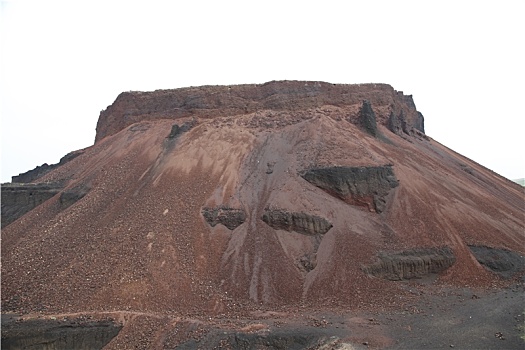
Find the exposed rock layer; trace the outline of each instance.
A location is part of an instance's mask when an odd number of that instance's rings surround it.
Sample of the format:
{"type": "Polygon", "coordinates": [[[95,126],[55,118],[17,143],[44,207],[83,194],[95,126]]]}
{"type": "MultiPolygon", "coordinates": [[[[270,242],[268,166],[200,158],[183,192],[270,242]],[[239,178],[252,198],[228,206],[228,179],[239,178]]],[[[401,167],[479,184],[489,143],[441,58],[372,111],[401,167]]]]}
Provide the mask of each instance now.
{"type": "Polygon", "coordinates": [[[101,349],[115,337],[121,331],[122,326],[111,321],[71,320],[34,319],[32,320],[14,320],[10,322],[2,322],[2,339],[1,344],[3,349],[10,349],[14,350],[23,349],[45,349],[49,350],[92,349],[101,349]]]}
{"type": "Polygon", "coordinates": [[[246,219],[246,215],[245,210],[241,209],[222,207],[218,207],[214,208],[203,208],[201,212],[204,217],[209,224],[213,227],[217,225],[217,224],[221,224],[228,228],[228,229],[233,230],[242,224],[246,219]]]}
{"type": "Polygon", "coordinates": [[[59,163],[49,165],[46,163],[40,166],[38,166],[34,169],[18,175],[12,177],[12,183],[30,183],[34,182],[41,177],[53,170],[65,164],[70,161],[79,156],[83,153],[83,150],[79,150],[75,151],[69,153],[60,159],[59,163]]]}
{"type": "Polygon", "coordinates": [[[451,249],[447,247],[442,248],[437,248],[417,249],[391,253],[380,253],[378,262],[368,266],[363,269],[366,273],[390,280],[398,280],[420,278],[430,274],[436,274],[441,272],[453,265],[456,259],[451,249]]]}
{"type": "Polygon", "coordinates": [[[399,186],[391,165],[386,166],[366,167],[335,167],[311,169],[304,171],[301,175],[305,180],[350,204],[365,207],[372,211],[380,213],[385,209],[386,203],[385,197],[391,189],[399,186]]]}
{"type": "Polygon", "coordinates": [[[61,191],[62,187],[52,184],[22,184],[14,183],[12,184],[3,184],[1,188],[1,226],[4,227],[49,199],[53,197],[61,191]]]}
{"type": "Polygon", "coordinates": [[[376,116],[369,101],[364,100],[361,108],[359,112],[359,120],[362,127],[366,132],[375,137],[379,135],[377,127],[376,116]]]}
{"type": "Polygon", "coordinates": [[[327,220],[321,217],[304,213],[289,212],[284,210],[276,209],[266,209],[261,219],[270,226],[275,229],[298,232],[303,234],[310,235],[325,234],[333,225],[327,220]]]}
{"type": "MultiPolygon", "coordinates": [[[[96,142],[116,133],[134,123],[145,120],[166,119],[175,119],[192,116],[202,118],[209,118],[247,114],[262,110],[297,111],[321,107],[327,105],[342,107],[362,104],[362,100],[367,100],[373,106],[387,108],[397,114],[404,110],[407,125],[424,133],[422,114],[417,112],[411,95],[404,95],[385,84],[365,84],[355,85],[333,84],[321,82],[280,81],[267,83],[260,85],[209,86],[176,89],[172,90],[159,90],[152,92],[124,92],[117,97],[116,101],[100,114],[97,126],[96,142]]],[[[379,122],[386,126],[388,115],[384,115],[379,122]]]]}

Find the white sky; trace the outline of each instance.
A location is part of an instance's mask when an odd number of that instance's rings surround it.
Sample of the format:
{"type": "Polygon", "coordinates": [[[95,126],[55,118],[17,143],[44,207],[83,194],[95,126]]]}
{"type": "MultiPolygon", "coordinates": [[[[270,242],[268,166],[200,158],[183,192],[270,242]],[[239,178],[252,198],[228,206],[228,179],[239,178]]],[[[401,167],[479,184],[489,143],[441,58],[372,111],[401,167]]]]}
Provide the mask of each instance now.
{"type": "Polygon", "coordinates": [[[1,35],[0,107],[1,117],[1,182],[10,181],[12,176],[45,163],[54,164],[67,153],[93,144],[96,124],[100,111],[112,103],[120,92],[131,90],[151,90],[203,85],[257,83],[275,80],[319,80],[334,83],[387,83],[407,94],[412,94],[417,107],[424,115],[427,134],[447,146],[506,177],[513,179],[525,177],[524,127],[525,75],[524,65],[525,1],[391,1],[194,1],[34,1],[1,1],[0,31],[1,35]]]}

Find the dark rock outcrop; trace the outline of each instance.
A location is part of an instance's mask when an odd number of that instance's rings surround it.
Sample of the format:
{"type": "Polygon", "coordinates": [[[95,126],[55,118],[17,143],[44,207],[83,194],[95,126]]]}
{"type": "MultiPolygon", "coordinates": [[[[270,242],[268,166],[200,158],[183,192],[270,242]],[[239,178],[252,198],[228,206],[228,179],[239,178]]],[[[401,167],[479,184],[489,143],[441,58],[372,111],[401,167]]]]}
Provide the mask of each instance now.
{"type": "Polygon", "coordinates": [[[112,321],[95,321],[83,319],[67,320],[40,319],[28,320],[20,320],[20,319],[5,321],[3,316],[2,321],[2,336],[1,345],[2,349],[49,349],[53,350],[86,349],[101,349],[113,339],[122,330],[122,325],[116,323],[112,321]]]}
{"type": "Polygon", "coordinates": [[[65,209],[84,197],[89,191],[90,187],[83,184],[64,190],[62,184],[58,183],[39,183],[35,184],[29,183],[8,183],[2,185],[1,192],[1,225],[4,227],[51,198],[60,193],[59,202],[61,210],[65,209]]]}
{"type": "Polygon", "coordinates": [[[424,134],[425,134],[424,123],[424,118],[422,113],[418,111],[416,113],[416,117],[414,120],[413,125],[414,129],[415,129],[424,134]]]}
{"type": "Polygon", "coordinates": [[[189,131],[196,124],[196,120],[194,118],[192,121],[184,123],[181,125],[175,124],[173,125],[169,135],[166,137],[171,140],[175,138],[185,132],[189,131]]]}
{"type": "Polygon", "coordinates": [[[300,212],[298,213],[277,209],[272,210],[266,209],[262,216],[262,220],[270,226],[275,229],[290,231],[295,231],[295,232],[307,235],[314,235],[325,234],[333,225],[326,219],[316,216],[300,212]]]}
{"type": "Polygon", "coordinates": [[[375,137],[377,137],[379,134],[377,127],[376,116],[369,101],[364,100],[361,108],[359,112],[359,122],[361,126],[366,132],[375,137]]]}
{"type": "Polygon", "coordinates": [[[59,163],[49,165],[46,163],[40,166],[38,166],[34,169],[18,175],[12,177],[12,183],[31,183],[40,178],[51,171],[63,165],[84,153],[83,149],[78,151],[71,152],[66,155],[60,159],[59,163]]]}
{"type": "Polygon", "coordinates": [[[403,280],[416,278],[420,278],[426,275],[439,273],[445,270],[454,264],[456,259],[451,249],[446,246],[441,248],[432,248],[416,249],[398,252],[384,252],[379,254],[379,261],[363,268],[365,273],[378,277],[390,280],[403,280]]]}
{"type": "Polygon", "coordinates": [[[416,117],[412,124],[409,123],[402,109],[397,116],[392,110],[389,116],[387,123],[387,128],[394,133],[401,136],[404,134],[409,135],[418,134],[424,134],[424,120],[423,115],[418,111],[416,117]]]}
{"type": "Polygon", "coordinates": [[[380,213],[386,208],[386,196],[391,189],[398,186],[398,182],[396,178],[391,165],[384,166],[364,167],[334,167],[310,169],[303,172],[301,176],[310,183],[324,190],[330,194],[350,204],[365,207],[372,211],[380,213]]]}
{"type": "Polygon", "coordinates": [[[471,251],[480,264],[490,271],[499,275],[504,278],[511,278],[519,272],[525,271],[525,257],[517,253],[507,249],[491,248],[492,247],[470,245],[469,247],[471,251]]]}
{"type": "Polygon", "coordinates": [[[389,117],[387,126],[389,130],[398,135],[402,135],[402,133],[409,134],[409,130],[408,130],[406,121],[403,113],[402,112],[398,115],[396,115],[392,112],[391,112],[389,117]]]}
{"type": "Polygon", "coordinates": [[[221,224],[228,228],[228,229],[233,230],[242,224],[246,219],[246,215],[245,210],[241,209],[222,207],[218,207],[214,208],[204,208],[200,211],[208,223],[213,227],[217,225],[217,224],[221,224]]]}
{"type": "Polygon", "coordinates": [[[10,183],[6,184],[3,184],[1,190],[1,226],[4,227],[44,202],[55,196],[57,194],[62,190],[61,186],[54,184],[31,184],[10,183]]]}

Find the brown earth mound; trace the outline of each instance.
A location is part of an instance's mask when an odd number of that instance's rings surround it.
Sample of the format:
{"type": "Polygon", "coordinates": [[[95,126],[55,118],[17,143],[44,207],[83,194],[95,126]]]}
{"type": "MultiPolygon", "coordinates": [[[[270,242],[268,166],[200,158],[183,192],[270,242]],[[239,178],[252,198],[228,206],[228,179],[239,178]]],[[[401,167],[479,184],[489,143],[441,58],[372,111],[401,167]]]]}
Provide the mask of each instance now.
{"type": "MultiPolygon", "coordinates": [[[[439,144],[424,134],[422,115],[416,109],[411,97],[382,84],[350,85],[288,81],[254,85],[204,87],[148,92],[125,92],[100,115],[95,144],[64,163],[30,179],[37,186],[61,184],[47,200],[34,201],[4,225],[2,215],[2,311],[22,313],[127,312],[173,315],[248,315],[261,308],[359,308],[394,307],[407,292],[393,279],[420,278],[428,274],[439,274],[437,282],[457,286],[487,287],[503,283],[499,274],[487,269],[472,246],[511,251],[513,264],[522,264],[525,251],[523,188],[439,144]],[[446,252],[443,262],[436,252],[446,252]],[[416,258],[405,252],[417,252],[416,258]]],[[[520,266],[508,270],[504,278],[515,279],[524,273],[520,266]]],[[[10,186],[2,186],[2,212],[4,216],[4,191],[10,186]]]]}

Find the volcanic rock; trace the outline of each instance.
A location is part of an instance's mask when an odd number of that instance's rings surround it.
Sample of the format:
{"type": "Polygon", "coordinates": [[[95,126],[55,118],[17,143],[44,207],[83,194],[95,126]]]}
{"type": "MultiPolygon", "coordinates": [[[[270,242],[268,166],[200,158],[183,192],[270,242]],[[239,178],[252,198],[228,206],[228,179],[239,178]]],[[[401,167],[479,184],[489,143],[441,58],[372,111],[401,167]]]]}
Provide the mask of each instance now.
{"type": "Polygon", "coordinates": [[[54,196],[61,191],[62,187],[55,184],[35,184],[13,183],[11,184],[3,184],[1,190],[1,226],[3,228],[20,217],[54,196]]]}
{"type": "Polygon", "coordinates": [[[399,186],[391,165],[386,166],[364,167],[335,167],[310,169],[300,174],[304,179],[333,195],[350,204],[365,207],[370,210],[380,213],[385,209],[386,202],[385,198],[391,189],[399,186]]]}
{"type": "Polygon", "coordinates": [[[112,339],[118,334],[123,326],[109,320],[101,321],[97,321],[82,319],[65,319],[59,320],[55,319],[38,319],[26,320],[18,319],[7,322],[2,322],[2,348],[7,349],[20,349],[39,348],[59,350],[80,349],[101,349],[112,339]]]}
{"type": "Polygon", "coordinates": [[[359,119],[360,123],[364,130],[374,137],[378,137],[378,132],[376,118],[375,114],[371,106],[370,102],[365,100],[359,112],[359,119]]]}
{"type": "Polygon", "coordinates": [[[446,246],[439,248],[415,249],[399,252],[387,253],[382,251],[379,255],[379,261],[362,269],[367,273],[372,275],[390,280],[396,280],[420,278],[430,274],[436,274],[441,272],[453,265],[456,260],[452,250],[446,246]]]}
{"type": "MultiPolygon", "coordinates": [[[[83,150],[83,154],[31,180],[35,187],[57,182],[62,186],[34,201],[21,185],[2,206],[2,216],[11,210],[22,215],[2,229],[2,312],[33,314],[115,313],[129,322],[105,348],[154,348],[164,343],[164,328],[177,323],[180,317],[234,319],[272,311],[307,313],[334,307],[344,310],[396,307],[411,297],[397,280],[435,274],[436,282],[454,286],[490,287],[506,282],[483,266],[469,246],[484,246],[525,255],[523,188],[425,136],[422,117],[411,98],[385,84],[342,85],[319,82],[282,81],[259,85],[209,86],[147,92],[124,92],[99,115],[95,144],[83,150]],[[375,115],[378,138],[367,131],[360,120],[365,99],[375,115]]],[[[172,349],[188,340],[173,335],[172,349]]],[[[249,336],[256,344],[275,340],[249,336]]],[[[512,268],[511,282],[524,274],[512,268]]]]}
{"type": "MultiPolygon", "coordinates": [[[[407,96],[385,84],[368,84],[350,85],[332,84],[320,82],[273,81],[260,85],[206,86],[148,92],[124,92],[119,95],[114,103],[101,113],[97,125],[96,142],[123,129],[132,124],[146,120],[177,119],[191,116],[205,119],[248,114],[265,110],[298,112],[325,106],[345,107],[361,104],[364,98],[379,110],[390,109],[398,113],[405,110],[408,125],[424,133],[423,118],[417,111],[411,95],[407,96]]],[[[356,111],[348,115],[352,120],[359,119],[356,111]]],[[[380,118],[382,124],[386,124],[387,115],[380,118]]]]}
{"type": "Polygon", "coordinates": [[[469,245],[470,249],[480,264],[481,264],[490,271],[508,279],[525,270],[525,257],[515,252],[508,249],[501,249],[484,246],[479,246],[469,245]]]}
{"type": "Polygon", "coordinates": [[[304,234],[309,235],[325,234],[333,225],[325,219],[317,216],[304,213],[291,213],[283,210],[275,209],[274,210],[266,209],[262,217],[263,221],[273,228],[288,231],[293,231],[304,234]]]}
{"type": "Polygon", "coordinates": [[[34,169],[18,175],[12,177],[12,183],[31,183],[53,170],[65,164],[70,161],[79,156],[83,153],[83,150],[79,150],[75,151],[69,153],[60,159],[59,163],[50,165],[46,163],[40,166],[38,166],[34,169]]]}
{"type": "Polygon", "coordinates": [[[194,126],[196,122],[194,118],[192,121],[184,123],[180,126],[178,124],[174,124],[167,138],[169,139],[173,139],[180,135],[181,134],[188,131],[189,130],[194,126]]]}
{"type": "Polygon", "coordinates": [[[239,209],[222,207],[216,208],[203,208],[202,213],[207,222],[213,227],[220,223],[229,229],[233,230],[242,224],[246,219],[246,214],[243,209],[239,209]]]}

